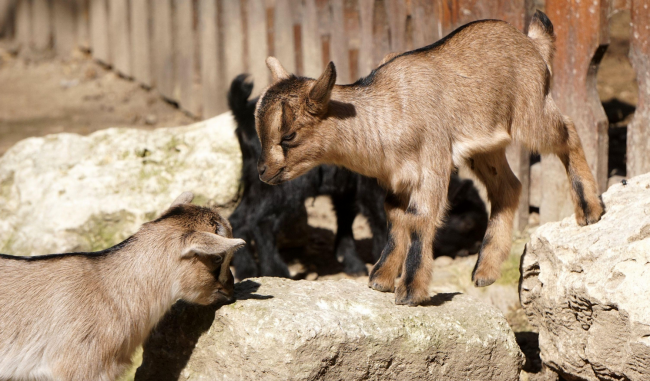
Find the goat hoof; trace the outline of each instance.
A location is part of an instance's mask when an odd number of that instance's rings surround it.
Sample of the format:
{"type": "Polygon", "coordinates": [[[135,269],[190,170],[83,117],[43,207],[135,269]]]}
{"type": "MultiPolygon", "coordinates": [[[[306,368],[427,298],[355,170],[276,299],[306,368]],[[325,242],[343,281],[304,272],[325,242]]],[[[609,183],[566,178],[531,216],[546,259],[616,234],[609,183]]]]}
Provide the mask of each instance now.
{"type": "Polygon", "coordinates": [[[369,283],[369,287],[377,291],[384,292],[393,292],[393,286],[388,286],[380,283],[376,281],[371,280],[369,283]]]}
{"type": "Polygon", "coordinates": [[[398,286],[395,292],[396,293],[395,300],[396,305],[418,306],[422,304],[427,301],[429,297],[427,292],[412,292],[410,293],[406,292],[406,288],[403,286],[398,286]]]}
{"type": "Polygon", "coordinates": [[[474,281],[474,285],[477,287],[486,287],[492,284],[497,280],[495,279],[475,279],[474,281]]]}

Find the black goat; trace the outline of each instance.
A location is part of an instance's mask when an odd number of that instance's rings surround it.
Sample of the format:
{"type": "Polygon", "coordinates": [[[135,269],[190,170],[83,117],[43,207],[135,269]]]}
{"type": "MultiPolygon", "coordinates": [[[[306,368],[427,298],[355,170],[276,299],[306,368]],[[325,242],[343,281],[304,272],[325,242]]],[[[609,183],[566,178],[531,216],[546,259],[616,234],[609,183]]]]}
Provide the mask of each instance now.
{"type": "Polygon", "coordinates": [[[352,230],[352,223],[358,212],[367,217],[373,237],[373,258],[378,259],[385,242],[387,231],[386,220],[383,208],[384,191],[377,185],[376,180],[360,176],[346,170],[332,166],[320,166],[298,179],[276,186],[271,186],[260,181],[257,169],[257,161],[261,151],[261,145],[255,129],[254,112],[256,100],[248,100],[253,87],[253,83],[247,81],[247,75],[240,75],[232,82],[228,97],[229,104],[237,124],[236,134],[242,150],[242,175],[241,182],[243,189],[241,201],[230,217],[234,237],[248,237],[248,245],[237,252],[233,260],[237,278],[241,279],[258,275],[289,277],[289,271],[279,254],[276,244],[276,240],[281,230],[295,220],[306,214],[304,203],[307,198],[322,195],[330,195],[336,214],[338,227],[335,242],[336,257],[343,262],[345,272],[349,274],[362,274],[367,272],[364,262],[357,256],[352,230]],[[251,241],[254,241],[259,261],[259,273],[252,252],[251,241]]]}
{"type": "MultiPolygon", "coordinates": [[[[236,133],[242,153],[241,201],[230,217],[234,237],[243,238],[248,244],[236,253],[233,259],[237,278],[242,279],[259,275],[289,277],[288,268],[281,258],[276,244],[279,233],[296,221],[303,220],[306,213],[304,203],[307,198],[322,195],[330,195],[334,206],[338,226],[335,242],[336,257],[343,262],[345,272],[349,274],[366,274],[366,267],[356,252],[352,230],[353,220],[359,212],[367,218],[373,236],[372,243],[373,260],[378,260],[387,237],[387,226],[384,205],[386,193],[375,180],[332,166],[321,166],[291,181],[272,186],[260,181],[257,166],[261,145],[255,129],[254,111],[257,99],[249,100],[253,85],[245,73],[233,79],[228,96],[228,101],[237,124],[236,133]],[[251,242],[255,243],[259,265],[259,269],[254,257],[251,242]]],[[[463,180],[453,174],[448,193],[450,208],[446,224],[437,231],[434,249],[435,256],[444,255],[453,256],[477,252],[487,227],[487,211],[471,180],[463,180]]]]}

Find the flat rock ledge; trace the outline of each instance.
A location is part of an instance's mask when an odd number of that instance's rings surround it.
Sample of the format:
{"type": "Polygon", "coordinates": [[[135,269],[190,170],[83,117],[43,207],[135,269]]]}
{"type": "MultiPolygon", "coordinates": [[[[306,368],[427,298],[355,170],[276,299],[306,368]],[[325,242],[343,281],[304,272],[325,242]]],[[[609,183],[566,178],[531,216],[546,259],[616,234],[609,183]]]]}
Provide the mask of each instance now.
{"type": "Polygon", "coordinates": [[[354,280],[326,281],[295,281],[277,278],[255,278],[236,284],[236,303],[219,308],[192,306],[180,303],[164,319],[145,345],[142,365],[136,373],[136,380],[398,380],[518,380],[524,358],[504,317],[496,308],[479,302],[462,294],[452,293],[435,295],[427,306],[414,307],[395,306],[393,294],[377,292],[354,280]]]}
{"type": "Polygon", "coordinates": [[[650,380],[650,174],[645,174],[613,186],[602,197],[608,211],[599,223],[580,228],[572,217],[540,227],[532,237],[521,262],[520,298],[530,322],[539,329],[539,340],[542,362],[568,380],[650,380]]]}

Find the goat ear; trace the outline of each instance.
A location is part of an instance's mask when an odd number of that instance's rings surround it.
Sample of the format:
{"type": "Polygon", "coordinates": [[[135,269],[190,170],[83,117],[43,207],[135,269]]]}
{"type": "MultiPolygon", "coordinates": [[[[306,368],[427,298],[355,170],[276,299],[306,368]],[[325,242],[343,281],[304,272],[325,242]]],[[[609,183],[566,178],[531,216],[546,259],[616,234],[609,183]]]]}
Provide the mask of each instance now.
{"type": "Polygon", "coordinates": [[[182,254],[182,257],[190,257],[194,255],[198,255],[213,256],[222,255],[230,251],[242,247],[247,243],[243,240],[238,238],[228,238],[220,236],[219,235],[205,232],[195,232],[190,239],[190,246],[186,247],[182,254]]]}
{"type": "Polygon", "coordinates": [[[336,70],[333,62],[329,62],[329,63],[322,75],[317,79],[310,91],[307,105],[309,112],[315,115],[323,115],[327,110],[332,90],[336,81],[336,70]]]}
{"type": "Polygon", "coordinates": [[[272,75],[273,83],[275,83],[290,77],[290,75],[284,68],[281,64],[278,59],[272,56],[268,56],[266,60],[266,64],[270,71],[272,75]]]}
{"type": "Polygon", "coordinates": [[[178,205],[185,204],[189,204],[193,200],[194,196],[192,192],[187,191],[185,192],[184,192],[175,199],[171,205],[170,208],[178,205]]]}

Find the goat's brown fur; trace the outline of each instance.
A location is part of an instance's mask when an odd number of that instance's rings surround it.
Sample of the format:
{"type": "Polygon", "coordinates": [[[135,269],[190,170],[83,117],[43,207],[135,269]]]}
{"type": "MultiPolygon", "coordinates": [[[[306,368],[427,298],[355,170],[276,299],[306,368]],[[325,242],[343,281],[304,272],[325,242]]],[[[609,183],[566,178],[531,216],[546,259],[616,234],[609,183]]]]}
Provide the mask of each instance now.
{"type": "Polygon", "coordinates": [[[573,123],[560,113],[550,94],[551,62],[554,38],[551,22],[539,11],[533,18],[527,37],[505,21],[487,20],[467,24],[435,44],[398,55],[391,54],[368,76],[351,85],[335,86],[336,71],[331,62],[317,81],[288,74],[274,57],[266,59],[275,82],[264,91],[257,105],[256,122],[263,149],[258,165],[261,180],[273,184],[292,179],[320,164],[335,164],[377,179],[390,192],[385,205],[392,225],[389,244],[371,273],[370,286],[381,291],[396,291],[396,303],[416,305],[426,301],[432,265],[429,254],[436,228],[445,215],[448,180],[454,166],[469,165],[487,188],[492,207],[489,225],[473,276],[475,286],[488,286],[500,276],[500,267],[510,250],[513,219],[522,187],[508,166],[504,149],[514,139],[535,152],[557,154],[563,162],[572,184],[572,193],[578,224],[583,225],[597,222],[604,211],[573,123]]]}
{"type": "Polygon", "coordinates": [[[243,240],[233,239],[229,222],[213,210],[189,204],[192,194],[184,193],[158,220],[144,224],[137,233],[122,243],[103,252],[48,255],[40,257],[22,257],[0,256],[0,380],[114,380],[129,366],[132,354],[177,299],[202,304],[232,300],[234,280],[228,268],[233,252],[244,244],[243,240]]]}

